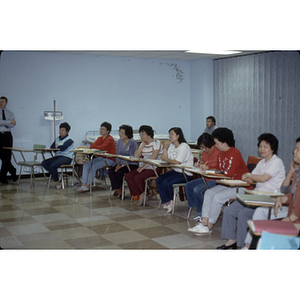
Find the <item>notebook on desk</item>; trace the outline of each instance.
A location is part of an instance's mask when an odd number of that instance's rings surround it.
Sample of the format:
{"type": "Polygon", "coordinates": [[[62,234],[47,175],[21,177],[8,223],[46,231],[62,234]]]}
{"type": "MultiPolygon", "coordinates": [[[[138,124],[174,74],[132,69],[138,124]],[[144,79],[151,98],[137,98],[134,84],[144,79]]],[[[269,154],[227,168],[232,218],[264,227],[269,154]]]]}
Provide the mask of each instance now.
{"type": "Polygon", "coordinates": [[[294,225],[294,223],[289,221],[273,220],[252,220],[251,222],[247,222],[252,231],[256,233],[261,233],[264,231],[271,233],[280,234],[286,235],[297,236],[298,232],[298,230],[294,225]]]}
{"type": "Polygon", "coordinates": [[[246,204],[248,203],[259,204],[275,204],[275,200],[270,197],[271,196],[265,195],[261,195],[241,194],[237,193],[236,196],[239,200],[246,204]]]}

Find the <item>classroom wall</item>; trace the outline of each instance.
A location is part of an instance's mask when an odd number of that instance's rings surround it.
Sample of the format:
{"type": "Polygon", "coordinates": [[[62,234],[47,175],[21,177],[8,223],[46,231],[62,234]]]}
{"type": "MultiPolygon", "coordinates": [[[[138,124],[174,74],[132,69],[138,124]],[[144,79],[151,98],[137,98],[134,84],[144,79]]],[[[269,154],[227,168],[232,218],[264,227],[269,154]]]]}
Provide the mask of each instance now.
{"type": "MultiPolygon", "coordinates": [[[[202,62],[177,61],[127,58],[77,54],[64,54],[28,51],[4,51],[0,58],[0,94],[8,97],[7,109],[14,111],[17,124],[13,130],[14,146],[31,149],[34,143],[50,145],[53,141],[53,130],[50,126],[52,122],[44,119],[43,112],[49,110],[53,110],[53,100],[56,99],[56,110],[63,112],[63,121],[69,122],[72,127],[70,135],[75,140],[75,146],[80,145],[88,130],[98,130],[101,122],[106,121],[112,123],[113,129],[117,129],[122,124],[129,124],[135,129],[144,124],[150,124],[157,133],[168,133],[169,128],[176,126],[182,127],[187,140],[196,139],[199,134],[191,131],[191,125],[196,120],[201,133],[205,126],[205,120],[200,120],[202,115],[191,116],[191,102],[200,101],[202,106],[206,99],[206,93],[200,90],[206,86],[200,80],[206,80],[202,72],[206,74],[208,68],[212,68],[212,62],[202,62]],[[191,83],[191,65],[193,69],[192,74],[196,79],[191,83]],[[191,98],[191,86],[194,92],[191,98]],[[198,98],[197,93],[201,94],[198,98]]],[[[58,136],[58,127],[60,122],[57,121],[56,132],[58,136]]],[[[208,112],[203,112],[204,117],[208,112]]]]}
{"type": "Polygon", "coordinates": [[[296,138],[300,137],[300,125],[299,121],[300,111],[300,54],[296,51],[278,51],[216,60],[214,60],[214,106],[215,114],[220,126],[224,126],[229,128],[233,131],[236,142],[236,146],[241,152],[246,162],[249,155],[258,155],[257,139],[260,134],[267,132],[274,134],[279,141],[278,156],[283,159],[287,171],[289,170],[296,138]]]}

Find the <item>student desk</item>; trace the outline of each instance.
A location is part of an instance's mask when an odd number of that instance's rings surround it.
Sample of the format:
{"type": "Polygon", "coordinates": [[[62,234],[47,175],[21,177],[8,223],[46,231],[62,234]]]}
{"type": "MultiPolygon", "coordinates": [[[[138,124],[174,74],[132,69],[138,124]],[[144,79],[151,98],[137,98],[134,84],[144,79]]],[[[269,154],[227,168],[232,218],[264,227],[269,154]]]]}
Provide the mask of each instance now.
{"type": "Polygon", "coordinates": [[[246,187],[250,186],[250,184],[244,181],[240,180],[234,180],[228,179],[230,180],[217,180],[216,182],[220,184],[225,185],[229,187],[235,187],[236,189],[237,194],[238,192],[239,187],[246,187]]]}
{"type": "Polygon", "coordinates": [[[210,172],[209,170],[205,171],[200,169],[200,168],[193,166],[191,167],[186,168],[186,171],[196,174],[201,177],[201,178],[207,189],[208,189],[208,187],[205,178],[216,179],[229,179],[231,178],[224,175],[225,174],[217,173],[213,173],[212,171],[210,172]]]}
{"type": "MultiPolygon", "coordinates": [[[[96,149],[82,148],[78,148],[71,151],[72,153],[73,151],[73,156],[76,154],[84,154],[89,156],[90,164],[91,164],[90,169],[90,194],[92,191],[92,179],[93,181],[92,174],[92,162],[93,158],[97,155],[98,156],[103,153],[105,153],[105,151],[103,150],[96,149]]],[[[75,158],[74,156],[73,163],[73,181],[74,179],[74,166],[75,158]]]]}

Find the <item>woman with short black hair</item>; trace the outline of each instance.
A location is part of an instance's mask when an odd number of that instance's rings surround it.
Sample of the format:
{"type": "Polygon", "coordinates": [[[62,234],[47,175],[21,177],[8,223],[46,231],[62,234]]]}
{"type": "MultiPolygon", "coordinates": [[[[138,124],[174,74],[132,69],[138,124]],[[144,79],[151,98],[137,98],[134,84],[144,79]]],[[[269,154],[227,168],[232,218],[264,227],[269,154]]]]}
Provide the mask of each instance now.
{"type": "MultiPolygon", "coordinates": [[[[138,163],[134,162],[130,162],[128,163],[130,170],[129,170],[125,161],[120,158],[116,158],[117,165],[113,167],[108,170],[108,174],[111,182],[111,186],[112,190],[115,190],[114,196],[120,196],[121,198],[122,192],[122,188],[123,176],[131,170],[138,168],[138,163]]],[[[134,156],[135,151],[137,150],[138,146],[136,142],[133,138],[133,128],[129,125],[121,125],[119,128],[119,134],[120,138],[117,143],[117,147],[116,154],[126,156],[134,156]]]]}
{"type": "MultiPolygon", "coordinates": [[[[144,162],[140,162],[139,167],[129,172],[125,175],[125,179],[129,188],[131,195],[134,200],[138,200],[137,205],[142,205],[144,197],[145,189],[145,185],[144,180],[150,177],[155,176],[155,173],[152,166],[144,162]]],[[[162,152],[162,146],[159,140],[154,139],[154,131],[152,127],[148,125],[142,125],[139,129],[140,136],[142,141],[139,147],[135,152],[134,156],[137,157],[147,159],[158,159],[162,152]]]]}

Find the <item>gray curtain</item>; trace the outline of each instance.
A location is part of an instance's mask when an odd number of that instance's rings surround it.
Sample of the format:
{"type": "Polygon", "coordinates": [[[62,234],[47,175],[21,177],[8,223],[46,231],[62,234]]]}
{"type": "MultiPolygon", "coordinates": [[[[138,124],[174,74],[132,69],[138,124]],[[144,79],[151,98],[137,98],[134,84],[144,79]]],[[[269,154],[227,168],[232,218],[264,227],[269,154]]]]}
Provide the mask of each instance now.
{"type": "Polygon", "coordinates": [[[277,51],[265,53],[215,60],[214,61],[214,112],[217,122],[217,127],[226,127],[232,130],[234,134],[236,142],[236,146],[241,152],[246,163],[249,155],[258,156],[257,137],[262,133],[268,132],[274,134],[279,141],[278,155],[284,162],[287,172],[292,160],[292,152],[294,148],[296,138],[300,137],[300,54],[296,51],[277,51]]]}

